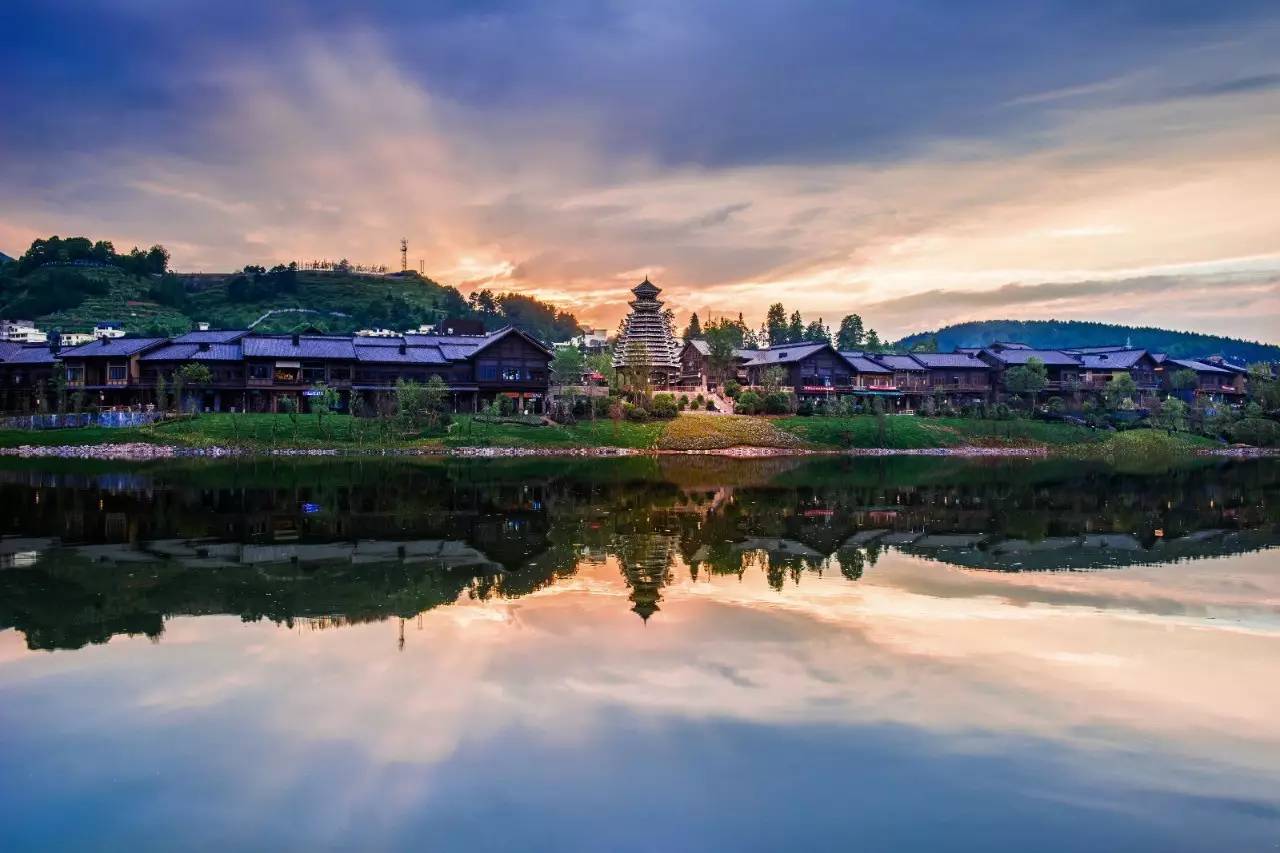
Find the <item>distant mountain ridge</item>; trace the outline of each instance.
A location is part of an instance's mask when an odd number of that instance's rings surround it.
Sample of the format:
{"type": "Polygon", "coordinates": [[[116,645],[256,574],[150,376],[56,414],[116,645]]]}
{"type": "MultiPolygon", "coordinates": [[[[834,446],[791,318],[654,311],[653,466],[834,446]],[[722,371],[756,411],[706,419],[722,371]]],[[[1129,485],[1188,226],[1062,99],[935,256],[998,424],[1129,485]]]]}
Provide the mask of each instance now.
{"type": "Polygon", "coordinates": [[[979,347],[998,341],[1013,341],[1044,349],[1093,346],[1124,345],[1164,353],[1177,359],[1219,355],[1241,364],[1261,361],[1280,362],[1280,346],[1222,336],[1149,327],[1081,321],[1035,320],[990,320],[969,322],[945,326],[936,331],[909,335],[893,344],[894,348],[907,349],[936,340],[939,351],[949,351],[962,347],[979,347]]]}

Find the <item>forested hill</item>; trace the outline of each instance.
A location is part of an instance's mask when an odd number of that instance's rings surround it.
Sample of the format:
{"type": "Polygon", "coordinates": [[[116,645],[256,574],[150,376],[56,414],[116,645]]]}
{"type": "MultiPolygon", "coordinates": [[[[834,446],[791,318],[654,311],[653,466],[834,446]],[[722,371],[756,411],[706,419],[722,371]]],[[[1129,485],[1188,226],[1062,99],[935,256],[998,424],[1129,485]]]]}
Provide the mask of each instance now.
{"type": "Polygon", "coordinates": [[[119,254],[110,242],[57,237],[36,241],[18,260],[0,264],[0,317],[36,320],[44,330],[87,331],[100,321],[116,321],[131,333],[169,335],[187,331],[203,320],[216,328],[244,328],[271,312],[255,329],[266,332],[286,332],[312,327],[331,333],[349,333],[361,328],[386,328],[402,331],[446,318],[479,319],[488,329],[513,324],[546,341],[563,341],[581,331],[574,315],[523,294],[482,291],[465,299],[458,290],[414,273],[394,275],[360,273],[349,269],[305,270],[294,265],[248,266],[236,273],[187,275],[168,270],[169,255],[161,246],[119,254]]]}
{"type": "Polygon", "coordinates": [[[1037,320],[1031,321],[1006,320],[970,322],[946,326],[937,331],[907,336],[892,346],[904,349],[930,344],[935,338],[940,351],[949,351],[959,347],[978,347],[997,341],[1013,341],[1047,349],[1077,346],[1131,345],[1135,347],[1168,354],[1173,357],[1196,357],[1219,354],[1235,362],[1280,361],[1280,346],[1220,336],[1148,327],[1078,321],[1037,320]]]}

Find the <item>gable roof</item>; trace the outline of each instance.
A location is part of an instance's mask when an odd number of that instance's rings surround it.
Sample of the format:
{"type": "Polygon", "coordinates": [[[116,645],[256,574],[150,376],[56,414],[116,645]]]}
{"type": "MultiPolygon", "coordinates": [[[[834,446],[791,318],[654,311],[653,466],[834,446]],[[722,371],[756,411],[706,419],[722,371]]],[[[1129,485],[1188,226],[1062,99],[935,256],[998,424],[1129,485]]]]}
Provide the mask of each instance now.
{"type": "Polygon", "coordinates": [[[92,342],[86,343],[61,352],[61,358],[110,357],[132,356],[147,349],[167,343],[167,338],[101,338],[92,342]]]}
{"type": "Polygon", "coordinates": [[[893,370],[922,371],[926,368],[910,354],[874,354],[867,357],[893,370]]]}
{"type": "Polygon", "coordinates": [[[1025,365],[1033,358],[1038,359],[1047,366],[1074,366],[1080,364],[1079,358],[1061,350],[1017,349],[1009,349],[995,350],[988,348],[982,353],[1006,365],[1025,365]]]}
{"type": "Polygon", "coordinates": [[[748,361],[748,365],[755,366],[796,363],[823,349],[834,351],[830,344],[824,343],[802,343],[791,345],[780,345],[758,352],[755,357],[748,361]]]}
{"type": "Polygon", "coordinates": [[[249,330],[197,330],[188,332],[173,338],[171,342],[177,344],[194,343],[229,343],[240,339],[249,334],[249,330]]]}
{"type": "Polygon", "coordinates": [[[53,364],[59,357],[46,345],[25,346],[18,343],[18,348],[6,354],[0,354],[0,361],[9,364],[53,364]]]}
{"type": "Polygon", "coordinates": [[[291,336],[278,337],[250,335],[241,340],[244,357],[356,359],[351,337],[300,336],[296,347],[291,336]]]}
{"type": "Polygon", "coordinates": [[[240,361],[243,355],[240,343],[192,343],[173,343],[156,349],[143,355],[140,360],[147,361],[240,361]]]}
{"type": "Polygon", "coordinates": [[[934,369],[989,369],[989,365],[971,353],[913,353],[912,357],[927,368],[934,369]]]}
{"type": "Polygon", "coordinates": [[[842,351],[839,354],[854,370],[860,373],[870,373],[887,374],[893,372],[888,368],[875,362],[859,353],[842,351]]]}
{"type": "Polygon", "coordinates": [[[686,341],[684,346],[693,348],[702,355],[709,355],[710,349],[709,342],[704,339],[693,338],[686,341]]]}
{"type": "Polygon", "coordinates": [[[379,345],[367,346],[355,345],[355,358],[362,362],[393,364],[448,364],[449,360],[441,353],[441,348],[432,346],[394,346],[390,347],[379,345]]]}
{"type": "Polygon", "coordinates": [[[1193,359],[1171,359],[1166,360],[1183,368],[1192,370],[1198,373],[1210,373],[1226,375],[1231,375],[1230,371],[1193,359]]]}
{"type": "Polygon", "coordinates": [[[1084,367],[1094,369],[1130,369],[1148,354],[1146,350],[1140,349],[1136,350],[1110,350],[1083,354],[1078,357],[1084,367]]]}

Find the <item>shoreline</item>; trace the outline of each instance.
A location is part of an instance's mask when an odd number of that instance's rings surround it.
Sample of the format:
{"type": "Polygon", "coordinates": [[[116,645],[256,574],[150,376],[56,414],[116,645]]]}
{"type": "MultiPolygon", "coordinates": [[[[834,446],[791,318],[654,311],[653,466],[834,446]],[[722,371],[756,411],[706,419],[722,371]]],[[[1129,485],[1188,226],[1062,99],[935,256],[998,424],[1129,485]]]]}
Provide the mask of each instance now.
{"type": "MultiPolygon", "coordinates": [[[[644,448],[598,447],[523,448],[519,447],[440,447],[361,449],[331,448],[284,448],[262,449],[227,447],[193,447],[136,442],[132,443],[79,445],[24,445],[0,449],[0,457],[31,459],[43,458],[130,461],[201,458],[216,459],[341,457],[387,458],[392,457],[424,457],[478,459],[547,457],[596,458],[678,456],[711,456],[743,459],[818,456],[883,457],[902,456],[970,458],[1029,458],[1040,459],[1074,455],[1067,451],[1074,445],[1019,447],[996,447],[969,445],[935,448],[776,448],[741,446],[716,449],[678,450],[644,448]]],[[[1267,458],[1280,457],[1280,448],[1234,447],[1196,449],[1188,453],[1190,457],[1267,458]]]]}

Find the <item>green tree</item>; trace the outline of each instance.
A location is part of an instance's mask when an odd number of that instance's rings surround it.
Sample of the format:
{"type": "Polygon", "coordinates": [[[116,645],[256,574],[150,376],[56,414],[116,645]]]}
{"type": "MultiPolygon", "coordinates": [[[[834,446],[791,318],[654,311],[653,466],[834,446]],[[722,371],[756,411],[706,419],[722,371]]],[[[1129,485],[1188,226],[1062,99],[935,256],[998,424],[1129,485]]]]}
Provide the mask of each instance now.
{"type": "Polygon", "coordinates": [[[812,321],[806,326],[803,334],[803,338],[806,342],[821,343],[831,343],[831,337],[830,329],[823,322],[821,317],[818,320],[812,321]]]}
{"type": "Polygon", "coordinates": [[[780,303],[774,303],[768,308],[765,324],[765,335],[769,346],[787,343],[789,329],[784,306],[780,303]]]}
{"type": "Polygon", "coordinates": [[[168,409],[169,402],[168,397],[168,388],[163,373],[157,372],[157,376],[155,386],[155,407],[157,412],[162,413],[168,409]]]}
{"type": "Polygon", "coordinates": [[[1129,373],[1118,373],[1104,387],[1102,393],[1107,406],[1112,410],[1118,410],[1131,404],[1138,391],[1136,383],[1129,373]]]}
{"type": "Polygon", "coordinates": [[[59,414],[65,414],[67,410],[68,400],[68,382],[65,366],[61,363],[57,363],[54,368],[52,381],[55,395],[56,412],[59,414]]]}
{"type": "Polygon", "coordinates": [[[1184,391],[1194,389],[1198,383],[1198,377],[1194,370],[1184,368],[1173,372],[1169,377],[1169,385],[1173,390],[1184,391]]]}
{"type": "Polygon", "coordinates": [[[792,313],[787,329],[786,338],[786,343],[797,343],[803,341],[805,337],[805,326],[799,310],[792,313]]]}
{"type": "Polygon", "coordinates": [[[851,314],[845,316],[841,321],[837,335],[836,348],[843,351],[857,351],[863,347],[865,340],[865,333],[862,318],[857,314],[851,314]]]}
{"type": "Polygon", "coordinates": [[[1271,366],[1265,363],[1257,363],[1249,366],[1248,382],[1247,386],[1251,397],[1257,401],[1265,411],[1272,412],[1280,409],[1280,383],[1273,376],[1271,366]]]}
{"type": "Polygon", "coordinates": [[[1181,400],[1175,397],[1169,397],[1161,403],[1158,413],[1153,417],[1153,421],[1159,426],[1171,432],[1182,431],[1186,430],[1188,406],[1181,400]]]}
{"type": "Polygon", "coordinates": [[[1047,370],[1042,360],[1032,356],[1025,364],[1009,368],[1004,375],[1004,382],[1006,390],[1010,393],[1020,396],[1026,395],[1028,401],[1028,409],[1033,408],[1038,395],[1047,386],[1047,370]]]}
{"type": "Polygon", "coordinates": [[[871,329],[866,332],[864,349],[869,352],[879,352],[883,348],[878,334],[875,329],[871,329]]]}
{"type": "Polygon", "coordinates": [[[709,350],[708,357],[708,366],[711,376],[719,381],[733,378],[736,374],[735,333],[742,330],[724,324],[708,327],[706,338],[709,350]]]}
{"type": "Polygon", "coordinates": [[[703,334],[703,330],[697,314],[692,312],[688,325],[685,328],[683,336],[685,341],[697,338],[701,338],[703,334]]]}
{"type": "Polygon", "coordinates": [[[444,379],[438,374],[433,374],[423,388],[422,402],[424,406],[428,427],[433,430],[437,430],[447,426],[450,420],[449,413],[449,388],[444,379]]]}
{"type": "MultiPolygon", "coordinates": [[[[174,372],[173,383],[175,408],[180,414],[183,410],[184,402],[183,392],[186,387],[207,385],[212,382],[212,375],[210,369],[204,364],[191,362],[183,365],[174,372]]],[[[198,413],[198,406],[193,406],[193,413],[198,413]]]]}
{"type": "Polygon", "coordinates": [[[787,378],[787,371],[780,366],[776,365],[766,369],[761,376],[761,385],[767,394],[777,392],[781,389],[787,378]]]}
{"type": "Polygon", "coordinates": [[[551,365],[551,369],[554,381],[558,386],[575,385],[581,385],[585,366],[585,359],[581,351],[576,346],[561,346],[556,349],[551,365]]]}
{"type": "Polygon", "coordinates": [[[395,385],[395,418],[402,430],[420,432],[426,420],[427,402],[425,389],[423,385],[415,381],[398,378],[395,385]]]}
{"type": "Polygon", "coordinates": [[[319,383],[312,390],[320,393],[311,396],[312,410],[316,417],[318,433],[324,434],[324,417],[337,409],[340,399],[337,390],[323,383],[319,383]]]}

